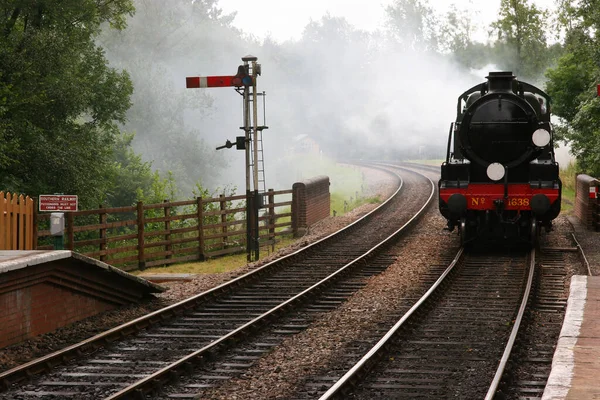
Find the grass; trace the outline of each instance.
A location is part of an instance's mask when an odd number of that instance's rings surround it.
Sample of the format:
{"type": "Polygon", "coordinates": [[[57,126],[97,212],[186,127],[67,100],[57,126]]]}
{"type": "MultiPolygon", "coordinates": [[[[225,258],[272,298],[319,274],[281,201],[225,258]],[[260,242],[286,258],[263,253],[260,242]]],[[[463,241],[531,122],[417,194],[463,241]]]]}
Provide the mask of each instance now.
{"type": "MultiPolygon", "coordinates": [[[[164,267],[155,267],[133,272],[134,275],[164,273],[178,273],[201,274],[209,274],[229,272],[247,264],[246,253],[230,255],[209,259],[203,262],[195,262],[176,264],[164,267]]],[[[275,245],[275,251],[279,250],[292,244],[297,239],[289,238],[284,238],[275,245]]],[[[260,259],[265,259],[270,253],[271,246],[260,249],[260,259]]]]}
{"type": "Polygon", "coordinates": [[[349,198],[337,193],[332,193],[331,198],[331,215],[335,215],[339,216],[344,214],[364,204],[377,204],[381,202],[381,200],[378,196],[372,197],[361,197],[355,198],[351,196],[349,198]]]}
{"type": "Polygon", "coordinates": [[[561,213],[569,214],[572,212],[575,201],[575,191],[577,168],[575,163],[571,162],[567,166],[566,168],[561,168],[559,172],[560,177],[563,185],[562,188],[562,194],[561,213]]]}
{"type": "Polygon", "coordinates": [[[441,164],[447,160],[443,159],[434,159],[432,160],[408,160],[407,162],[430,165],[437,166],[441,166],[441,164]]]}

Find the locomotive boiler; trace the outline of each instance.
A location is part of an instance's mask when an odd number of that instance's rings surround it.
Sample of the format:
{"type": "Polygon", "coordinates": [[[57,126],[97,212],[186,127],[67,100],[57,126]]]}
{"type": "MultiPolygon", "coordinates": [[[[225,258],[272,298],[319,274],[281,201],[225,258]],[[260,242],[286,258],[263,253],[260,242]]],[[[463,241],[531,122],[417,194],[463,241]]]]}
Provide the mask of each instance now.
{"type": "Polygon", "coordinates": [[[542,227],[547,231],[551,230],[553,221],[559,214],[561,203],[561,182],[559,178],[559,167],[554,155],[553,131],[550,119],[550,98],[545,92],[530,84],[520,81],[510,72],[490,72],[486,82],[477,85],[462,93],[458,99],[456,121],[451,124],[446,159],[441,166],[441,178],[438,183],[440,212],[447,219],[447,227],[451,232],[457,227],[463,245],[477,238],[508,239],[536,243],[542,227]]]}

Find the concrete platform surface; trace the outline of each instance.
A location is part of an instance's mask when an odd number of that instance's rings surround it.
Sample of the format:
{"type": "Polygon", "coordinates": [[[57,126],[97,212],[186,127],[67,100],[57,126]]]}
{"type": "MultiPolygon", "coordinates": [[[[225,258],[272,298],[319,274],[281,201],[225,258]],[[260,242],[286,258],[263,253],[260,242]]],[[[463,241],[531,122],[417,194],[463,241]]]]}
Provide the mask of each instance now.
{"type": "Polygon", "coordinates": [[[561,399],[574,400],[600,400],[600,277],[577,275],[572,277],[568,302],[564,321],[553,360],[552,370],[543,395],[542,400],[557,400],[561,399]]]}
{"type": "Polygon", "coordinates": [[[191,281],[198,274],[184,273],[143,273],[138,275],[139,277],[154,283],[174,282],[179,281],[191,281]]]}

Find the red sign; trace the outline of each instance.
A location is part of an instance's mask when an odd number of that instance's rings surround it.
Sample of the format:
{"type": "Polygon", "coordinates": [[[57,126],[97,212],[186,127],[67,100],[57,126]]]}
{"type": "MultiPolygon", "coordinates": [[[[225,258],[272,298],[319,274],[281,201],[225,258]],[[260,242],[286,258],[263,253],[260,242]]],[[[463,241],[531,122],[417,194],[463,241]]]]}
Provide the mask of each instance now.
{"type": "Polygon", "coordinates": [[[39,211],[77,211],[78,207],[78,195],[39,195],[39,211]]]}

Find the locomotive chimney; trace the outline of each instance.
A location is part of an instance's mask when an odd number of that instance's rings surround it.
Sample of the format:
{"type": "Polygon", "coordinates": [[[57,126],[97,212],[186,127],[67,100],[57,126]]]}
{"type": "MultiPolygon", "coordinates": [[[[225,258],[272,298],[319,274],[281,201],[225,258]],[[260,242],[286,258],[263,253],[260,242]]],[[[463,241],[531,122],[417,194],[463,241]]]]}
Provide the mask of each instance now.
{"type": "Polygon", "coordinates": [[[502,92],[513,91],[513,83],[516,77],[511,73],[513,72],[504,71],[502,72],[490,72],[486,78],[488,79],[488,92],[502,92]]]}

